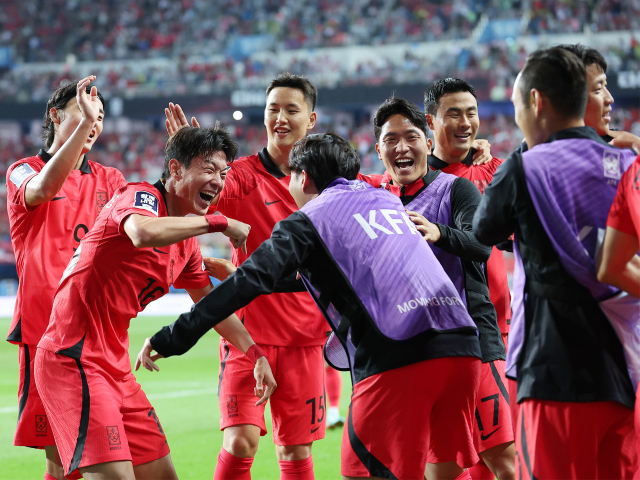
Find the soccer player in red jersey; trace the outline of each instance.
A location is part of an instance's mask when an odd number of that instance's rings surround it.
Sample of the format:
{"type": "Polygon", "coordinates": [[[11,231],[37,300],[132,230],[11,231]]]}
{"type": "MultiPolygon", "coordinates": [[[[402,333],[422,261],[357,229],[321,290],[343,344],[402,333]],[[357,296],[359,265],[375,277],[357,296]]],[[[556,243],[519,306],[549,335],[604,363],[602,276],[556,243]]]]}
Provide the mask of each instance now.
{"type": "MultiPolygon", "coordinates": [[[[85,478],[177,478],[160,422],[132,373],[128,350],[128,328],[130,321],[152,301],[168,293],[170,286],[185,288],[195,302],[212,289],[195,236],[216,231],[223,232],[239,247],[244,247],[250,227],[232,219],[206,214],[212,200],[223,188],[227,162],[233,160],[238,148],[227,132],[215,126],[211,129],[187,128],[176,134],[166,146],[163,178],[154,185],[145,182],[129,184],[119,189],[103,209],[94,226],[83,239],[64,272],[55,296],[50,322],[37,348],[35,376],[66,474],[78,469],[85,478]]],[[[264,402],[275,386],[268,363],[262,354],[256,354],[252,339],[237,317],[231,316],[215,329],[255,362],[255,376],[264,402]],[[263,382],[268,388],[262,393],[263,382]]],[[[145,367],[157,369],[154,363],[146,363],[145,367]]]]}
{"type": "MultiPolygon", "coordinates": [[[[474,152],[472,145],[480,125],[477,99],[474,88],[463,79],[447,78],[433,83],[427,88],[424,98],[424,106],[427,123],[434,134],[435,144],[433,152],[428,158],[430,168],[471,180],[482,193],[487,185],[491,182],[494,172],[504,160],[493,157],[489,163],[474,165],[472,159],[474,152]]],[[[486,271],[491,301],[495,307],[504,345],[507,346],[507,338],[511,316],[510,295],[505,265],[502,251],[493,246],[492,254],[486,264],[486,271]]],[[[492,439],[485,441],[481,439],[479,448],[483,455],[483,459],[488,457],[493,465],[513,465],[513,447],[510,455],[503,445],[496,445],[492,439]]],[[[505,415],[510,404],[515,404],[516,391],[514,382],[507,382],[504,372],[504,360],[498,360],[500,379],[505,386],[510,385],[508,400],[502,396],[505,415]]],[[[471,469],[471,474],[474,479],[493,478],[493,474],[481,464],[471,469]]],[[[495,380],[490,376],[483,376],[491,385],[482,384],[489,389],[485,393],[481,390],[479,398],[485,398],[495,387],[495,380]]]]}
{"type": "MultiPolygon", "coordinates": [[[[313,479],[312,442],[325,437],[326,402],[324,388],[324,362],[322,349],[327,337],[327,326],[301,282],[292,280],[281,283],[273,294],[259,297],[237,312],[254,339],[266,351],[279,386],[270,403],[274,441],[283,479],[313,479]]],[[[290,179],[289,154],[295,142],[305,137],[316,123],[315,107],[317,90],[306,78],[284,73],[274,79],[268,87],[264,119],[268,137],[267,146],[261,152],[235,161],[227,176],[224,190],[213,202],[213,209],[251,225],[252,233],[247,242],[247,254],[235,251],[232,259],[235,266],[241,265],[260,244],[269,238],[275,224],[298,209],[288,190],[290,179]]],[[[215,479],[249,478],[251,465],[261,436],[267,433],[264,417],[264,405],[256,407],[248,389],[253,382],[252,364],[225,340],[221,339],[220,350],[219,405],[224,439],[216,468],[215,479]]],[[[167,113],[167,128],[170,135],[188,122],[180,108],[171,104],[167,113]]]]}
{"type": "Polygon", "coordinates": [[[58,88],[49,99],[43,123],[45,147],[35,156],[22,159],[10,166],[7,173],[7,200],[12,242],[17,261],[17,269],[20,280],[14,313],[7,340],[19,346],[20,383],[18,420],[13,445],[44,448],[46,453],[46,479],[62,479],[64,476],[48,418],[35,386],[33,367],[37,345],[48,324],[55,291],[63,271],[82,238],[93,225],[98,214],[117,189],[127,183],[120,172],[88,160],[87,155],[103,129],[104,100],[95,87],[88,87],[96,76],[88,76],[79,82],[66,84],[58,88]]]}
{"type": "MultiPolygon", "coordinates": [[[[637,254],[640,248],[640,155],[630,168],[623,174],[607,220],[607,227],[598,268],[598,280],[617,287],[636,297],[640,297],[640,258],[637,254]]],[[[635,424],[638,454],[640,459],[640,385],[638,385],[636,394],[635,415],[635,424]]]]}

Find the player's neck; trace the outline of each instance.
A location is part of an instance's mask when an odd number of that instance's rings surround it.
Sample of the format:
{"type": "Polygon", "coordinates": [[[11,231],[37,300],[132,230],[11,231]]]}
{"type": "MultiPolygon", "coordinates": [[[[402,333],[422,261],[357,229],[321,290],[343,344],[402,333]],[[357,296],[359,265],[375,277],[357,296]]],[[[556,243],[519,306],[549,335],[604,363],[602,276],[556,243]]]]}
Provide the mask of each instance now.
{"type": "Polygon", "coordinates": [[[466,159],[470,151],[468,150],[464,152],[456,151],[445,152],[441,147],[440,149],[437,144],[432,154],[444,162],[449,164],[453,164],[461,162],[466,159]]]}
{"type": "MultiPolygon", "coordinates": [[[[54,140],[52,146],[48,149],[47,153],[53,157],[60,149],[64,145],[60,145],[54,140]]],[[[81,153],[74,167],[74,170],[79,170],[81,167],[85,156],[85,152],[81,153]]]]}
{"type": "Polygon", "coordinates": [[[182,217],[186,216],[190,212],[184,212],[181,206],[180,199],[174,187],[172,179],[170,179],[164,182],[165,188],[165,196],[167,211],[168,216],[173,217],[182,217]]]}
{"type": "Polygon", "coordinates": [[[269,155],[277,167],[286,175],[290,175],[291,171],[289,168],[289,156],[291,148],[286,149],[282,149],[276,146],[269,142],[267,146],[267,151],[269,155]]]}

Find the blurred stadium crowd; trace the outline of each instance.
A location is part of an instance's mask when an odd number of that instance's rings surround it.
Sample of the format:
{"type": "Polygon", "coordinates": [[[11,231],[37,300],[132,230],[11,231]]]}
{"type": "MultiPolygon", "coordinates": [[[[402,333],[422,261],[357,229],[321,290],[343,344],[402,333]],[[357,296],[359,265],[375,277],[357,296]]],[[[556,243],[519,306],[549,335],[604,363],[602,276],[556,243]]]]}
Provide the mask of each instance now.
{"type": "Polygon", "coordinates": [[[19,60],[25,62],[48,62],[65,60],[66,54],[73,53],[83,60],[104,60],[220,53],[227,52],[239,36],[260,35],[265,47],[272,50],[415,42],[468,38],[484,14],[493,19],[506,18],[521,18],[523,23],[522,34],[581,32],[587,27],[593,31],[640,30],[640,2],[636,0],[465,0],[423,2],[418,0],[355,0],[348,2],[332,2],[325,0],[223,0],[214,3],[203,0],[140,0],[111,0],[104,2],[85,0],[43,0],[32,2],[13,2],[4,0],[0,16],[1,31],[0,44],[14,46],[19,60]]]}
{"type": "MultiPolygon", "coordinates": [[[[437,76],[490,76],[493,84],[502,87],[510,86],[533,46],[529,48],[512,41],[475,42],[461,47],[459,42],[451,42],[437,56],[413,47],[420,42],[451,40],[471,37],[483,14],[494,22],[509,19],[515,21],[521,36],[611,31],[640,31],[640,0],[496,0],[440,2],[425,3],[414,0],[359,0],[345,4],[322,1],[224,0],[217,9],[201,0],[131,2],[127,1],[91,2],[84,0],[53,0],[45,2],[11,2],[0,10],[0,46],[11,46],[15,64],[23,67],[0,70],[0,100],[40,101],[46,99],[62,80],[80,78],[90,73],[98,76],[97,85],[105,96],[154,97],[187,93],[212,94],[237,89],[262,88],[281,71],[308,75],[319,88],[352,85],[400,84],[432,81],[437,76]],[[401,44],[407,45],[402,53],[379,50],[377,55],[346,62],[314,48],[401,44]],[[37,69],[25,68],[34,62],[51,62],[37,69]],[[294,49],[299,55],[277,55],[294,49]]],[[[612,71],[640,69],[640,42],[632,37],[602,51],[612,71]]]]}

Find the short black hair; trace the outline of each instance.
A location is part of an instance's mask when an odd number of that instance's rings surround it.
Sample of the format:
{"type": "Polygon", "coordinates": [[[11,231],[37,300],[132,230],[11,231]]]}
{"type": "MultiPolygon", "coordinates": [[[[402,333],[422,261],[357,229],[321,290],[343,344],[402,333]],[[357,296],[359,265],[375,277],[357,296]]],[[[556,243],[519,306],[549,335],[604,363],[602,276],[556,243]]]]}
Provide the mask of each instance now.
{"type": "Polygon", "coordinates": [[[318,93],[317,88],[306,77],[292,74],[288,72],[283,72],[273,79],[268,86],[266,92],[267,97],[273,89],[281,87],[286,87],[300,90],[304,94],[304,98],[309,107],[311,113],[315,110],[318,93]]]}
{"type": "MultiPolygon", "coordinates": [[[[54,123],[51,118],[50,113],[51,108],[62,110],[66,107],[70,100],[76,97],[78,81],[63,83],[57,88],[48,100],[45,113],[43,118],[42,129],[42,138],[45,142],[45,148],[50,148],[53,143],[55,136],[55,132],[54,123]]],[[[102,103],[104,109],[106,105],[103,97],[99,91],[97,95],[102,103]]],[[[90,85],[86,87],[86,92],[90,94],[92,86],[90,85]]]]}
{"type": "Polygon", "coordinates": [[[227,163],[232,163],[238,152],[238,146],[234,141],[224,126],[217,122],[214,126],[205,128],[189,127],[182,128],[169,139],[165,147],[165,151],[164,170],[162,176],[162,180],[167,180],[170,176],[169,161],[174,158],[188,169],[192,160],[197,157],[202,156],[206,159],[218,152],[222,151],[225,155],[227,163]]]}
{"type": "Polygon", "coordinates": [[[393,96],[386,100],[379,106],[374,115],[373,123],[375,136],[378,142],[382,129],[384,125],[391,116],[398,114],[407,118],[413,125],[417,127],[425,134],[425,138],[428,138],[428,134],[429,128],[424,114],[418,106],[404,99],[393,96]]]}
{"type": "Polygon", "coordinates": [[[466,81],[458,78],[449,78],[438,80],[429,85],[424,95],[424,107],[425,113],[436,116],[439,105],[439,101],[443,95],[464,92],[470,92],[477,101],[477,95],[473,86],[466,81]]]}
{"type": "Polygon", "coordinates": [[[587,101],[587,83],[585,67],[581,59],[563,47],[553,47],[551,48],[538,50],[529,55],[520,75],[519,86],[523,100],[527,106],[531,89],[536,89],[549,98],[556,113],[565,118],[584,118],[587,101]]]}
{"type": "Polygon", "coordinates": [[[592,48],[578,43],[579,44],[562,44],[557,46],[571,52],[581,59],[585,66],[595,65],[599,67],[604,74],[607,70],[607,63],[603,56],[596,50],[592,48]]]}
{"type": "Polygon", "coordinates": [[[347,140],[334,133],[321,133],[307,136],[294,144],[289,157],[289,168],[298,175],[305,170],[313,180],[319,192],[323,191],[332,181],[341,177],[350,180],[356,179],[360,169],[360,159],[358,154],[347,140]]]}

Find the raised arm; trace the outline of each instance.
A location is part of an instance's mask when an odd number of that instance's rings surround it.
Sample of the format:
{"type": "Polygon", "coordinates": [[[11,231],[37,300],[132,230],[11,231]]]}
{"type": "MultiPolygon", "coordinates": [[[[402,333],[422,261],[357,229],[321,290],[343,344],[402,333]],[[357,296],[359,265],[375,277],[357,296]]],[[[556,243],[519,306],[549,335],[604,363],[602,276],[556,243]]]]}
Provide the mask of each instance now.
{"type": "MultiPolygon", "coordinates": [[[[101,122],[104,115],[104,108],[97,95],[97,89],[94,85],[88,95],[86,88],[96,77],[91,75],[78,82],[76,97],[77,106],[71,105],[69,109],[76,108],[80,110],[81,118],[74,131],[68,139],[46,164],[42,170],[28,182],[25,188],[25,200],[27,205],[34,206],[50,201],[60,191],[68,177],[78,163],[85,145],[92,134],[96,134],[96,123],[101,122]]],[[[72,122],[72,112],[65,112],[61,109],[52,109],[51,116],[57,120],[62,120],[65,114],[70,117],[63,121],[72,122]]]]}

